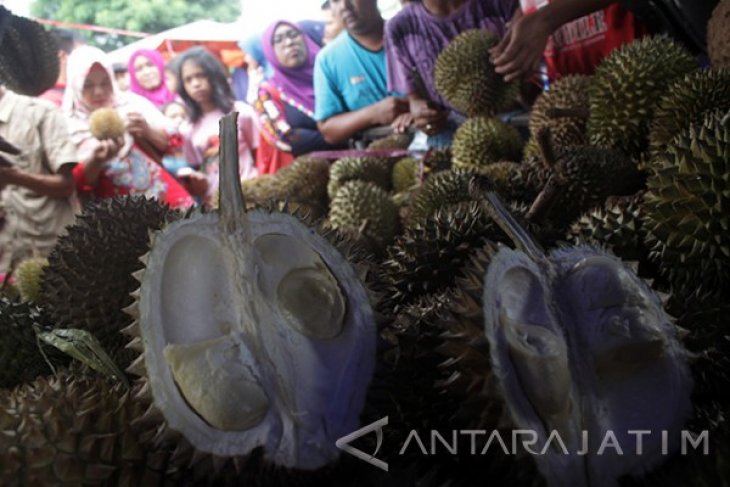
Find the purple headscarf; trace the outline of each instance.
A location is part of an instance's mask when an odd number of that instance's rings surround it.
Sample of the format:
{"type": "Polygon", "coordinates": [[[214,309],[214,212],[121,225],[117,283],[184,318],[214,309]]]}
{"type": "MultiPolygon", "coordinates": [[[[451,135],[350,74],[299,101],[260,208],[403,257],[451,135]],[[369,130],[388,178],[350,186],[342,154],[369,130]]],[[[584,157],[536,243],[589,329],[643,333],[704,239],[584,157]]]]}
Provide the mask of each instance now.
{"type": "Polygon", "coordinates": [[[141,49],[133,53],[129,60],[128,65],[130,87],[130,91],[146,98],[154,104],[158,108],[174,100],[176,96],[168,90],[165,80],[165,63],[161,54],[157,50],[141,49]],[[156,88],[152,90],[145,90],[139,83],[136,76],[135,61],[139,56],[144,56],[150,60],[157,68],[160,74],[160,85],[156,88]]]}
{"type": "Polygon", "coordinates": [[[265,30],[262,36],[262,46],[265,57],[272,67],[274,74],[268,81],[281,91],[281,92],[301,105],[310,112],[314,111],[314,91],[313,82],[314,62],[320,47],[294,24],[287,21],[276,21],[265,30]],[[282,23],[302,33],[308,53],[306,62],[298,68],[286,68],[278,60],[274,51],[273,42],[274,32],[282,23]]]}

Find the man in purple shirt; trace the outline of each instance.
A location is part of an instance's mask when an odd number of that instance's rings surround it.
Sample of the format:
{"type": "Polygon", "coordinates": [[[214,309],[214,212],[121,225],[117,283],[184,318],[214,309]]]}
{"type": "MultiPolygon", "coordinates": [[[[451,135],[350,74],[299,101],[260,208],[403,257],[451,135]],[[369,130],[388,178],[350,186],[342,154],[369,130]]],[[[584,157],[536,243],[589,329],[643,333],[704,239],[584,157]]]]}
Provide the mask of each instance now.
{"type": "Polygon", "coordinates": [[[409,3],[386,24],[385,39],[389,90],[408,94],[415,126],[429,135],[429,145],[442,145],[435,136],[442,134],[443,143],[448,144],[455,125],[453,121],[459,114],[439,95],[434,86],[433,73],[436,58],[452,39],[462,32],[471,29],[485,29],[501,37],[506,33],[507,24],[519,6],[519,0],[422,0],[409,3]]]}

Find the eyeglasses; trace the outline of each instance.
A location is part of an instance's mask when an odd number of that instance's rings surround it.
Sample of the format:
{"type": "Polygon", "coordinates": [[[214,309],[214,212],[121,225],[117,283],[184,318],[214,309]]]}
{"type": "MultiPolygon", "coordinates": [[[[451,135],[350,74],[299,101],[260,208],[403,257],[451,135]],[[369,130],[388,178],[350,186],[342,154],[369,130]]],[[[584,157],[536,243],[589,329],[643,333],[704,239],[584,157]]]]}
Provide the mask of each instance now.
{"type": "Polygon", "coordinates": [[[294,40],[298,38],[301,34],[298,30],[290,29],[280,34],[274,35],[272,42],[273,45],[277,45],[283,43],[287,39],[294,40]]]}

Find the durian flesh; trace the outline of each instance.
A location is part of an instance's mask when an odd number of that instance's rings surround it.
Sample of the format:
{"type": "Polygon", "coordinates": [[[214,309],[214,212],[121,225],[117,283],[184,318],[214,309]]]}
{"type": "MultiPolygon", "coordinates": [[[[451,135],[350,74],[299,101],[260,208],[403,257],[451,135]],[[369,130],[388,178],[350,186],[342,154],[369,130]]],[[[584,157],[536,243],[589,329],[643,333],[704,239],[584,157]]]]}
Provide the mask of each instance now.
{"type": "Polygon", "coordinates": [[[316,469],[337,458],[336,439],[358,428],[358,421],[374,366],[375,348],[375,327],[367,293],[350,264],[326,239],[291,215],[263,210],[244,211],[225,190],[239,185],[222,182],[221,213],[198,214],[174,223],[153,236],[139,292],[138,319],[129,332],[140,336],[144,351],[133,368],[144,366],[156,407],[164,416],[168,427],[182,434],[197,450],[223,457],[244,456],[260,446],[268,459],[279,466],[303,469],[316,469]]]}

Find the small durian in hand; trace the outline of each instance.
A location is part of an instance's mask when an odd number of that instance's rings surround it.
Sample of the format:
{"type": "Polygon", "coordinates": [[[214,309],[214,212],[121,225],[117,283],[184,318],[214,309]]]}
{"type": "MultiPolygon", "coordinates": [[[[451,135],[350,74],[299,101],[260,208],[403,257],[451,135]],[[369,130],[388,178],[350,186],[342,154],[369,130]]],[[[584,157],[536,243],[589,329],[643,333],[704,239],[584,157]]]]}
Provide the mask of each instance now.
{"type": "Polygon", "coordinates": [[[89,122],[91,134],[96,138],[100,140],[111,139],[117,138],[123,136],[125,131],[125,123],[115,109],[106,107],[95,110],[90,116],[89,122]]]}

